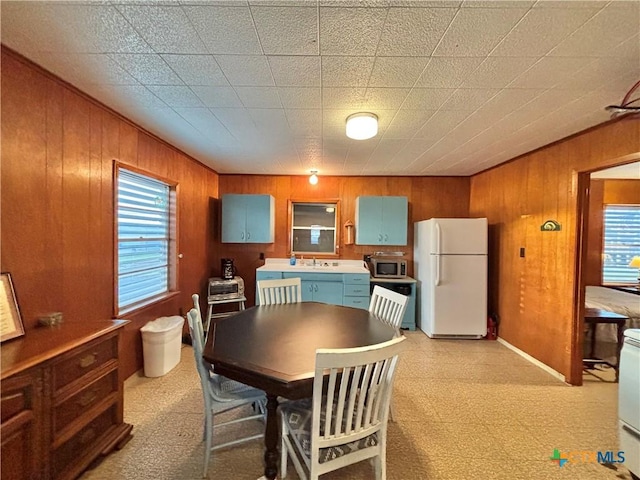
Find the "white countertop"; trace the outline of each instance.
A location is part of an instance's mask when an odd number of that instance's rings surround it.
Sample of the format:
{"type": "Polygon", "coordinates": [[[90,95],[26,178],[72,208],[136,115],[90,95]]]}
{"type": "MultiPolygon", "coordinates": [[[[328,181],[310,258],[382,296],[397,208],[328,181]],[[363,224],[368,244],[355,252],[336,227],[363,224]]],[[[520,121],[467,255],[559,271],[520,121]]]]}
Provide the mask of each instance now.
{"type": "Polygon", "coordinates": [[[289,264],[289,259],[277,258],[267,258],[263,266],[259,267],[256,271],[280,271],[287,272],[336,273],[367,274],[371,273],[362,260],[343,260],[317,259],[314,267],[312,258],[304,258],[304,266],[299,258],[295,266],[289,264]]]}
{"type": "Polygon", "coordinates": [[[416,279],[406,276],[408,277],[396,278],[379,278],[371,277],[370,282],[373,284],[383,284],[387,283],[387,284],[391,283],[398,284],[406,284],[417,283],[416,279]]]}

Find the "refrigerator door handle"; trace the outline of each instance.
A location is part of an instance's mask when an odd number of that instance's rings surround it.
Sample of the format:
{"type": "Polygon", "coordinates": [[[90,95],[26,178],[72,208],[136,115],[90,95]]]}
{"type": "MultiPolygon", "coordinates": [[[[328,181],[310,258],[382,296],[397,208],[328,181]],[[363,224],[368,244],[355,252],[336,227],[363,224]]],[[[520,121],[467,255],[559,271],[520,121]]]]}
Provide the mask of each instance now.
{"type": "Polygon", "coordinates": [[[435,264],[436,270],[434,280],[434,285],[439,287],[440,283],[440,269],[441,255],[440,257],[441,249],[441,231],[439,223],[435,221],[436,243],[436,256],[435,260],[436,260],[435,264]]]}

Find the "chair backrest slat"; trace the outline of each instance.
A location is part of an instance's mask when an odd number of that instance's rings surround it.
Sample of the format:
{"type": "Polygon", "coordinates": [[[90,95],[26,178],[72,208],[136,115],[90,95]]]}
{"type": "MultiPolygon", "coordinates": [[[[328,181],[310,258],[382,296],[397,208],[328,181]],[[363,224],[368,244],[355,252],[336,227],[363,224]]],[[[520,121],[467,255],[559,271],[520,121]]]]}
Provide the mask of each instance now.
{"type": "Polygon", "coordinates": [[[299,303],[302,301],[301,290],[301,280],[298,276],[294,278],[263,280],[257,281],[258,301],[258,305],[267,305],[293,303],[299,303]]]}
{"type": "Polygon", "coordinates": [[[377,316],[384,322],[396,328],[400,328],[407,305],[408,301],[408,297],[375,284],[372,294],[369,307],[369,311],[377,316]]]}
{"type": "Polygon", "coordinates": [[[387,419],[391,392],[398,356],[403,347],[404,337],[399,337],[390,341],[374,346],[335,350],[321,349],[316,352],[316,365],[314,381],[312,435],[325,441],[334,441],[346,436],[364,434],[373,428],[379,428],[387,419]]]}

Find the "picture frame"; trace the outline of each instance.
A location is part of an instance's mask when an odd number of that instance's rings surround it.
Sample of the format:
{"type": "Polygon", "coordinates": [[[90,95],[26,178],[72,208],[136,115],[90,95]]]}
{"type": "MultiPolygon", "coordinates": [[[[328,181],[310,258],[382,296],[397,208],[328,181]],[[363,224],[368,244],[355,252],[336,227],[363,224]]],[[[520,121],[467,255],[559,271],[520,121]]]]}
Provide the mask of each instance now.
{"type": "Polygon", "coordinates": [[[10,273],[4,272],[0,274],[0,343],[12,339],[23,336],[25,332],[16,297],[10,273]]]}

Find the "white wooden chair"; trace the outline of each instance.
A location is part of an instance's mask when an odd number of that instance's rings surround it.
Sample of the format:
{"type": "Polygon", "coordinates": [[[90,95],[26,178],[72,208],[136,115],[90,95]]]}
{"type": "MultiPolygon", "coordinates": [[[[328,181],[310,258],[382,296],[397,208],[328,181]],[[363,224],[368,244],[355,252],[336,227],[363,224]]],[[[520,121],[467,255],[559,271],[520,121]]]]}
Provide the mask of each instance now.
{"type": "MultiPolygon", "coordinates": [[[[372,293],[369,307],[369,311],[375,315],[383,322],[395,328],[399,331],[406,310],[409,297],[382,287],[376,284],[372,293]]],[[[394,406],[392,401],[390,408],[390,419],[395,422],[394,406]]]]}
{"type": "Polygon", "coordinates": [[[363,347],[344,349],[320,349],[316,351],[315,373],[312,398],[282,403],[281,408],[281,479],[287,476],[287,459],[289,455],[300,478],[314,480],[326,473],[368,459],[373,459],[376,480],[386,480],[386,440],[390,398],[397,364],[405,337],[401,336],[384,343],[363,347]]]}
{"type": "Polygon", "coordinates": [[[260,433],[235,439],[224,443],[214,445],[214,431],[221,427],[256,419],[266,421],[265,413],[266,397],[262,391],[213,373],[210,364],[203,359],[203,343],[204,335],[201,316],[198,310],[194,308],[188,312],[187,316],[195,359],[196,366],[201,382],[203,392],[205,411],[204,434],[205,445],[203,478],[207,478],[208,465],[213,451],[225,447],[263,438],[264,434],[260,433]],[[215,424],[215,416],[220,413],[243,407],[247,410],[248,414],[237,417],[231,420],[215,424]]]}
{"type": "Polygon", "coordinates": [[[301,278],[295,278],[264,280],[257,281],[258,299],[258,305],[264,305],[282,304],[293,303],[299,303],[302,301],[301,290],[301,278]]]}
{"type": "Polygon", "coordinates": [[[372,293],[369,307],[369,311],[379,317],[385,323],[397,329],[401,327],[402,321],[406,310],[409,297],[382,287],[378,285],[375,285],[372,293]]]}

